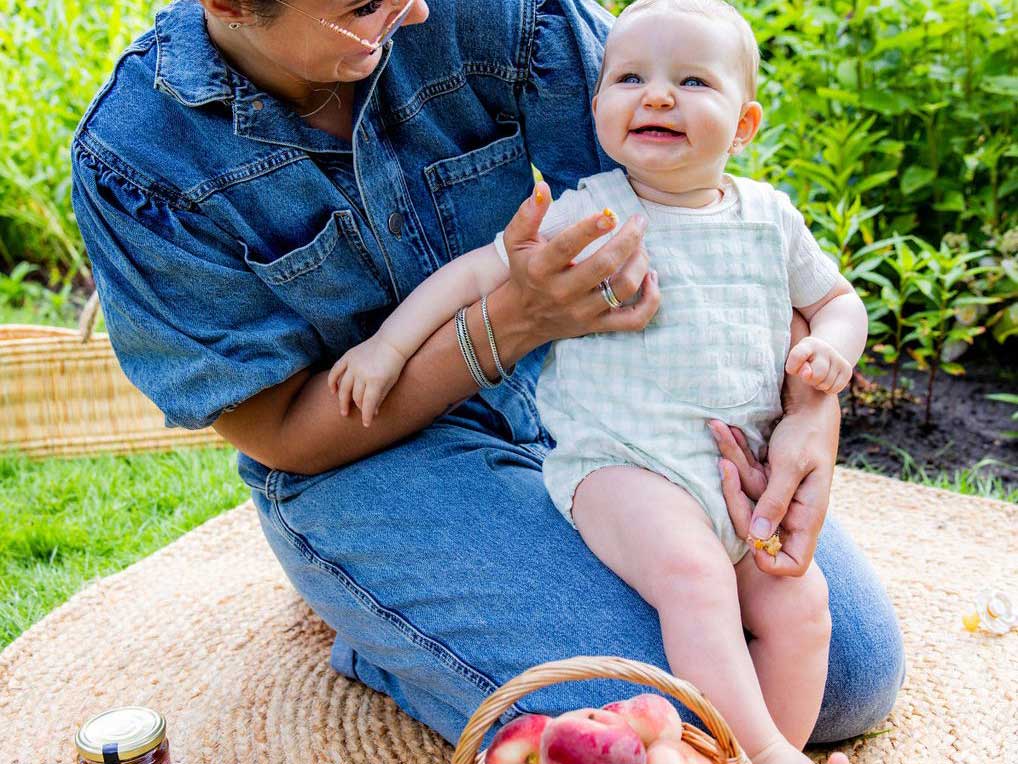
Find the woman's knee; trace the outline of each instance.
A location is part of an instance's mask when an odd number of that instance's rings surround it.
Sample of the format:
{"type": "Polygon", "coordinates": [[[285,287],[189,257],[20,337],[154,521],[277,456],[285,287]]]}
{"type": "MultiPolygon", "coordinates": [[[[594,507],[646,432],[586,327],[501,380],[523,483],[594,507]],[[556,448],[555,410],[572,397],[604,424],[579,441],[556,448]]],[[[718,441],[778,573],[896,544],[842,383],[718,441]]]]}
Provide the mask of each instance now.
{"type": "Polygon", "coordinates": [[[811,741],[819,743],[841,740],[864,733],[885,718],[893,706],[905,674],[905,656],[901,632],[890,600],[871,566],[834,518],[828,518],[816,559],[826,573],[829,586],[832,623],[828,678],[821,714],[811,741]]]}

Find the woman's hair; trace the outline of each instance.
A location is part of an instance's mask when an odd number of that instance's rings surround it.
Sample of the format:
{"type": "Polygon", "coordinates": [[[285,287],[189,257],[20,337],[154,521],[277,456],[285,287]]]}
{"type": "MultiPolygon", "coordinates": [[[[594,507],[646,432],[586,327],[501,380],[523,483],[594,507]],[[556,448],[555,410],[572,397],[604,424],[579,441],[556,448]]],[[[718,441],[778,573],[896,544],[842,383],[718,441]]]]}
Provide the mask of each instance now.
{"type": "Polygon", "coordinates": [[[246,11],[255,14],[264,23],[269,23],[277,17],[282,9],[282,5],[275,0],[232,0],[235,4],[241,7],[246,11]]]}
{"type": "MultiPolygon", "coordinates": [[[[756,97],[758,72],[760,61],[759,49],[752,29],[736,8],[724,0],[636,0],[619,14],[619,21],[635,13],[658,6],[664,6],[675,12],[695,14],[708,18],[728,23],[737,37],[745,76],[744,83],[746,99],[751,100],[756,97]]],[[[604,60],[601,69],[594,93],[599,92],[604,73],[604,60]]]]}

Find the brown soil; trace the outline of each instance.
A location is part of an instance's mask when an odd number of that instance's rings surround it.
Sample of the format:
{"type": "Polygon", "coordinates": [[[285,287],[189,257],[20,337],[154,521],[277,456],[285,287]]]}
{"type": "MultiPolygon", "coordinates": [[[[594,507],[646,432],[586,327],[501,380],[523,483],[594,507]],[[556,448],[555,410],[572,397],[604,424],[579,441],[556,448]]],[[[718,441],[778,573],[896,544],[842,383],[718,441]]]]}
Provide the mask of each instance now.
{"type": "Polygon", "coordinates": [[[960,361],[967,371],[964,375],[953,378],[939,372],[934,385],[931,426],[925,427],[925,401],[928,379],[926,372],[902,371],[901,378],[911,386],[905,399],[897,401],[894,410],[885,407],[890,374],[871,375],[868,380],[877,384],[876,388],[858,393],[854,415],[847,392],[842,394],[843,420],[839,462],[851,466],[874,468],[888,475],[902,476],[924,470],[929,474],[969,470],[981,463],[978,475],[1000,477],[1007,490],[1018,490],[1018,438],[1007,438],[1002,432],[1018,429],[1018,420],[1009,419],[1016,406],[986,399],[990,393],[1018,393],[1018,357],[1007,364],[1000,361],[1004,355],[998,347],[996,358],[964,356],[960,361]]]}

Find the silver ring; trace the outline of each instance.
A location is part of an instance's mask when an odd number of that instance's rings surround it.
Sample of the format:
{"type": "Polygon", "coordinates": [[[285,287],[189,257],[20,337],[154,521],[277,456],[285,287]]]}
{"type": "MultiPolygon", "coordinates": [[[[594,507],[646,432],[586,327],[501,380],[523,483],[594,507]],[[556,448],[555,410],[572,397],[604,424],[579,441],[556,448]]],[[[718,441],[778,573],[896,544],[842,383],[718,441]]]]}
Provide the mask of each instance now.
{"type": "Polygon", "coordinates": [[[616,309],[622,307],[623,303],[617,298],[612,289],[609,279],[605,278],[600,284],[600,289],[602,296],[611,309],[616,309]]]}

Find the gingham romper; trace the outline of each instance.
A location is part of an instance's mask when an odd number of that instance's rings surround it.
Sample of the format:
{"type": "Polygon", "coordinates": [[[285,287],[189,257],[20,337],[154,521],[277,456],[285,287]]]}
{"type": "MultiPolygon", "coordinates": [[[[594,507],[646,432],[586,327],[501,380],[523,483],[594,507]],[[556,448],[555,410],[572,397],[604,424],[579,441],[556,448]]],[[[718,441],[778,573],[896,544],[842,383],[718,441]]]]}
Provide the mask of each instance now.
{"type": "MultiPolygon", "coordinates": [[[[834,286],[838,271],[832,260],[822,253],[787,197],[763,182],[727,177],[729,191],[738,194],[737,204],[726,217],[683,217],[649,213],[620,169],[581,180],[576,192],[567,192],[559,201],[570,208],[571,223],[609,206],[623,222],[638,212],[651,220],[643,239],[653,268],[657,270],[662,297],[658,312],[644,331],[595,334],[555,342],[546,359],[537,387],[537,402],[542,421],[557,442],[544,461],[544,481],[556,506],[572,526],[572,498],[579,483],[594,470],[611,465],[636,465],[658,473],[689,492],[702,505],[734,564],[748,548],[733,529],[721,491],[717,449],[706,423],[713,418],[741,428],[755,451],[759,451],[775,418],[781,414],[780,391],[789,344],[792,307],[815,303],[834,286]],[[789,257],[791,239],[797,256],[789,257]]],[[[583,260],[607,241],[607,235],[586,248],[576,259],[583,260]]]]}

